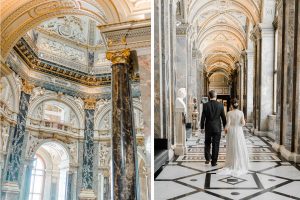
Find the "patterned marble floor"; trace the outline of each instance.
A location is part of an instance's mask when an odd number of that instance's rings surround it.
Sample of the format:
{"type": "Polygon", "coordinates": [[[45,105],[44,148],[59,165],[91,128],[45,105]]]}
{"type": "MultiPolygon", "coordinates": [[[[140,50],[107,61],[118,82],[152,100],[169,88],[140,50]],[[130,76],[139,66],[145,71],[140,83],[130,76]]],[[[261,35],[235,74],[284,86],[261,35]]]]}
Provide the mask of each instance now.
{"type": "Polygon", "coordinates": [[[271,147],[272,139],[265,137],[252,136],[245,127],[244,130],[248,146],[250,161],[250,170],[248,174],[240,177],[225,176],[216,174],[216,171],[224,165],[226,146],[225,135],[221,139],[220,150],[218,166],[212,167],[204,163],[205,159],[203,154],[204,142],[204,135],[194,136],[188,139],[187,144],[188,147],[186,155],[177,157],[173,161],[168,163],[155,178],[155,200],[179,199],[182,200],[197,200],[206,199],[204,200],[232,199],[277,200],[300,199],[300,167],[290,162],[285,161],[281,156],[274,152],[271,147]]]}

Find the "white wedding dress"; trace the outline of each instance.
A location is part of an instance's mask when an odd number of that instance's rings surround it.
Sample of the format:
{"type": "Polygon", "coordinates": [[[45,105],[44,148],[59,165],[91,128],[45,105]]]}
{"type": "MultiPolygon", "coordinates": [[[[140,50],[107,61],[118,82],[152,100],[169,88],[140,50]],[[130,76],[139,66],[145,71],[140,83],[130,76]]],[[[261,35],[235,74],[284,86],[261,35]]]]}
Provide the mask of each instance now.
{"type": "Polygon", "coordinates": [[[242,111],[236,109],[227,113],[227,122],[226,126],[227,130],[226,139],[226,159],[225,163],[224,168],[219,171],[218,174],[223,175],[239,176],[247,174],[249,166],[249,159],[247,147],[243,131],[243,127],[245,124],[244,115],[242,111]]]}

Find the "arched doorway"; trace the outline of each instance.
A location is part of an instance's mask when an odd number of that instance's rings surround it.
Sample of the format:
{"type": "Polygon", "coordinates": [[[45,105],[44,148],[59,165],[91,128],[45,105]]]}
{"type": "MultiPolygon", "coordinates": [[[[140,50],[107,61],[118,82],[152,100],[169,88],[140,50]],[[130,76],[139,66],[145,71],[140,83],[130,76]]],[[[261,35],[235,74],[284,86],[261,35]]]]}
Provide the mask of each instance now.
{"type": "Polygon", "coordinates": [[[69,163],[70,163],[69,154],[66,149],[63,145],[55,141],[52,141],[41,144],[37,149],[32,162],[32,168],[31,172],[30,181],[29,200],[55,199],[64,200],[68,199],[67,194],[68,179],[69,163]]]}

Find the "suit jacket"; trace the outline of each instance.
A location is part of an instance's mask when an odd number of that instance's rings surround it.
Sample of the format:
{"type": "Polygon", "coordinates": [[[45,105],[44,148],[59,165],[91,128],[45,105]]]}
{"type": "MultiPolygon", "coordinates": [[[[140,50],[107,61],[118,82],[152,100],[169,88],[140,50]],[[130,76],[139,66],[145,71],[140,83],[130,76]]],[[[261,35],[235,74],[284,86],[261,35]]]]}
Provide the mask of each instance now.
{"type": "Polygon", "coordinates": [[[225,116],[223,104],[218,102],[214,100],[211,100],[203,105],[203,109],[201,119],[201,129],[204,129],[205,127],[205,132],[211,133],[216,132],[220,132],[222,131],[221,124],[221,120],[222,118],[223,127],[225,127],[226,123],[226,118],[225,116]]]}

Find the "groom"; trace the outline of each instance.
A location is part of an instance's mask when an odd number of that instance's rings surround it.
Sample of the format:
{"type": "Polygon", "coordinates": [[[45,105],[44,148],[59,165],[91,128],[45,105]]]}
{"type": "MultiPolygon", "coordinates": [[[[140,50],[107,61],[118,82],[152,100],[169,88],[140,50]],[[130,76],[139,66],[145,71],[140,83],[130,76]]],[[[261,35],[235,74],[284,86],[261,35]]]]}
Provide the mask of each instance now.
{"type": "Polygon", "coordinates": [[[217,97],[217,93],[213,90],[212,90],[210,91],[209,92],[209,97],[210,101],[204,104],[201,119],[201,133],[203,133],[204,132],[204,128],[205,126],[205,157],[206,161],[205,164],[209,164],[209,163],[211,159],[211,165],[216,167],[217,163],[218,156],[219,150],[219,146],[221,135],[222,128],[221,125],[221,120],[222,118],[222,123],[224,128],[226,124],[226,118],[225,116],[223,104],[216,101],[217,97]],[[212,142],[212,156],[210,153],[210,148],[212,142]]]}

